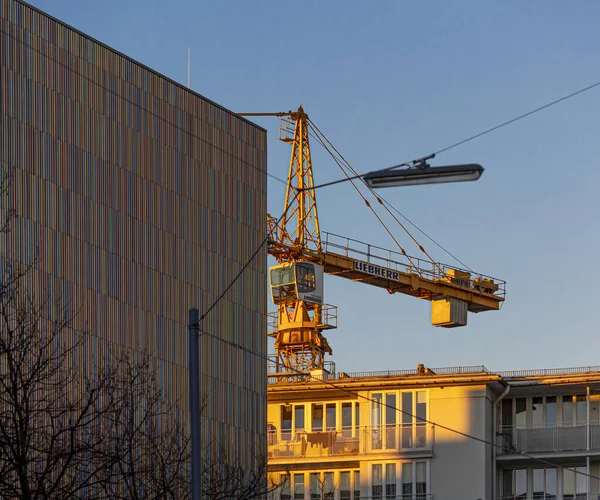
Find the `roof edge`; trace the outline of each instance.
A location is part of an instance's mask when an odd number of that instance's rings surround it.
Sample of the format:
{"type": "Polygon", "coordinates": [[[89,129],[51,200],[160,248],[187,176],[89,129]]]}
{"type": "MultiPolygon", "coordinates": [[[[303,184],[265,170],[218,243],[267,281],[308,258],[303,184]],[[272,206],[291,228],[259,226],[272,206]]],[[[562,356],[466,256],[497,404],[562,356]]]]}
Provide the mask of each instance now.
{"type": "Polygon", "coordinates": [[[97,44],[119,56],[122,57],[159,77],[204,100],[226,112],[230,113],[239,119],[267,133],[267,129],[253,122],[220,104],[191,89],[167,76],[134,59],[89,35],[40,9],[22,0],[12,0],[15,2],[27,7],[44,16],[64,27],[73,31],[83,37],[97,44]]]}

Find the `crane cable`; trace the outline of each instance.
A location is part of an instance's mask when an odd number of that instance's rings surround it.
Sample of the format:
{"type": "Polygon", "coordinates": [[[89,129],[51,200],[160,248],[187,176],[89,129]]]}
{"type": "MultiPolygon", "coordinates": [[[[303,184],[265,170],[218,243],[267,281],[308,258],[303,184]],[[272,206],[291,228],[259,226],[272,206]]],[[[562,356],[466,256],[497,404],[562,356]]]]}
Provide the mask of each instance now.
{"type": "Polygon", "coordinates": [[[428,234],[416,224],[409,219],[401,212],[388,201],[384,198],[380,196],[380,197],[386,205],[401,216],[405,220],[427,238],[438,247],[468,270],[473,274],[479,274],[474,271],[466,264],[461,260],[453,254],[437,241],[428,234]]]}
{"type": "MultiPolygon", "coordinates": [[[[363,194],[362,193],[340,163],[340,162],[318,135],[311,134],[324,148],[331,156],[351,183],[356,191],[389,235],[399,248],[401,253],[407,258],[410,263],[411,267],[415,269],[420,276],[422,277],[421,269],[414,263],[412,258],[401,245],[391,232],[363,194]]],[[[316,127],[309,120],[309,126],[316,127]]]]}
{"type": "MultiPolygon", "coordinates": [[[[437,267],[440,273],[445,274],[442,268],[416,239],[410,232],[385,204],[382,200],[366,182],[361,176],[360,180],[367,188],[379,203],[406,233],[412,240],[422,253],[423,253],[427,256],[432,264],[437,267]]],[[[357,175],[356,171],[314,123],[309,117],[308,119],[309,125],[314,129],[317,134],[323,138],[335,152],[353,174],[357,175]]],[[[375,213],[365,198],[355,185],[354,181],[350,179],[350,177],[337,160],[326,145],[324,145],[325,148],[334,159],[344,174],[348,178],[367,205],[375,213]]],[[[377,217],[390,236],[392,234],[378,216],[377,217]]],[[[392,236],[394,240],[398,245],[401,248],[396,239],[392,236]]],[[[406,253],[402,248],[402,253],[408,257],[406,253]]],[[[422,275],[418,267],[415,269],[419,270],[419,274],[422,275]]],[[[322,140],[318,139],[321,144],[323,144],[322,140]]],[[[411,260],[411,265],[414,265],[411,260]]]]}

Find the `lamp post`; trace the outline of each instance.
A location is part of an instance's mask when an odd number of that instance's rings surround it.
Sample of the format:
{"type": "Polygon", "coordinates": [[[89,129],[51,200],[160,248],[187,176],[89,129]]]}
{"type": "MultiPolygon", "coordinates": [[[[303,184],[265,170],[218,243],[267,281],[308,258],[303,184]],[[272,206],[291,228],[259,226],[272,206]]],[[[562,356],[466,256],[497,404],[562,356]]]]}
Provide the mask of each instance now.
{"type": "Polygon", "coordinates": [[[189,312],[188,339],[188,364],[190,412],[191,440],[191,470],[192,500],[201,500],[202,496],[202,471],[200,447],[201,424],[200,403],[200,373],[199,350],[199,310],[193,307],[189,312]]]}

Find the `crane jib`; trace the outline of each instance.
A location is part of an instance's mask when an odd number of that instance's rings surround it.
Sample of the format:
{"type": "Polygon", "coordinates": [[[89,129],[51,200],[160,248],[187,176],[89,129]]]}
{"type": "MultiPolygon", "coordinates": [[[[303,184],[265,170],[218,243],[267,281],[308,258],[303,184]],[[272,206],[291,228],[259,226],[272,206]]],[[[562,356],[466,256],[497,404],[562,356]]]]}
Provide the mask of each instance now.
{"type": "Polygon", "coordinates": [[[355,270],[395,281],[400,281],[399,272],[383,267],[360,261],[354,260],[354,268],[355,270]]]}

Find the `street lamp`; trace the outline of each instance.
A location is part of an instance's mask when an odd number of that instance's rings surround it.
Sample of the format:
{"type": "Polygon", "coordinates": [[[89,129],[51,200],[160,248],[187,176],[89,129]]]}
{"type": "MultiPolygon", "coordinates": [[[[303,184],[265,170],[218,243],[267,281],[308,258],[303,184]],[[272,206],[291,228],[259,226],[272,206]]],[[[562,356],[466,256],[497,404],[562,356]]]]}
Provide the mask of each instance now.
{"type": "MultiPolygon", "coordinates": [[[[316,189],[358,179],[362,179],[371,188],[381,188],[416,185],[474,181],[479,180],[485,168],[478,164],[470,164],[433,167],[426,161],[433,158],[435,154],[413,161],[375,171],[329,182],[315,186],[311,189],[316,189]]],[[[308,190],[312,188],[303,188],[298,191],[308,190]]]]}
{"type": "Polygon", "coordinates": [[[432,167],[423,160],[408,168],[400,169],[393,167],[368,173],[362,176],[363,180],[372,188],[378,188],[443,183],[475,181],[479,179],[484,170],[482,166],[478,164],[471,164],[447,166],[432,167]]]}

